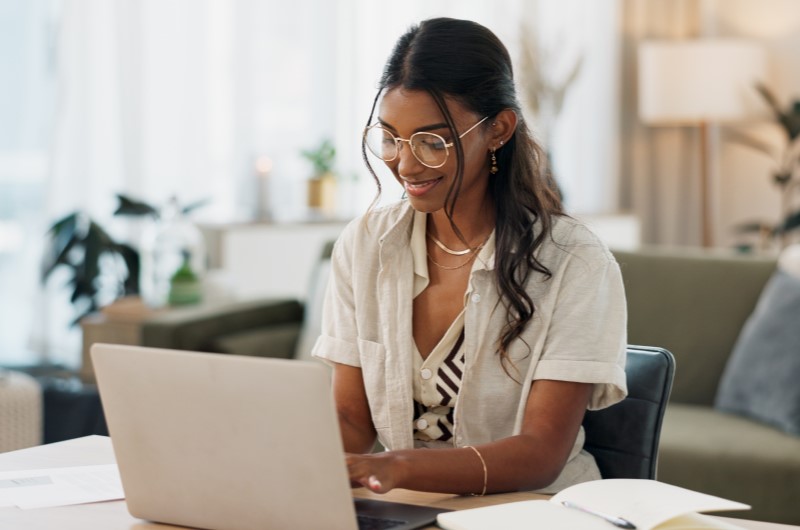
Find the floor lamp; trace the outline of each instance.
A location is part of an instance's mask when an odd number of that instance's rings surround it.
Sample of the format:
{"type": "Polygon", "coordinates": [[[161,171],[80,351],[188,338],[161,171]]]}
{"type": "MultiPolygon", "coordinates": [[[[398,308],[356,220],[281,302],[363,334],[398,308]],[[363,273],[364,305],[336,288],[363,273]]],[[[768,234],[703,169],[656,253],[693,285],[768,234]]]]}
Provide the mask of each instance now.
{"type": "Polygon", "coordinates": [[[756,82],[765,80],[766,62],[764,49],[752,41],[725,39],[700,39],[696,40],[646,41],[639,46],[638,69],[639,116],[643,123],[654,126],[699,126],[700,174],[699,192],[700,196],[701,238],[704,248],[713,245],[712,196],[713,191],[709,166],[708,125],[745,121],[758,114],[759,102],[755,87],[756,82]]]}

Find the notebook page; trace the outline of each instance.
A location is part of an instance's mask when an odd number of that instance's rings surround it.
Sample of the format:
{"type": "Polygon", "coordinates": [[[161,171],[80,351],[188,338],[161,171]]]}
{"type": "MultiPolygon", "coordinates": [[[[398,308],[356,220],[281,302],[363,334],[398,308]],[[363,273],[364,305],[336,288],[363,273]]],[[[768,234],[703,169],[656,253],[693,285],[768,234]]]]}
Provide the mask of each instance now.
{"type": "Polygon", "coordinates": [[[561,501],[567,500],[584,507],[627,519],[641,529],[647,530],[657,528],[660,524],[681,515],[696,512],[709,512],[725,510],[741,510],[750,509],[748,505],[651,480],[631,479],[607,479],[583,483],[567,488],[551,498],[549,502],[561,505],[561,501]]]}

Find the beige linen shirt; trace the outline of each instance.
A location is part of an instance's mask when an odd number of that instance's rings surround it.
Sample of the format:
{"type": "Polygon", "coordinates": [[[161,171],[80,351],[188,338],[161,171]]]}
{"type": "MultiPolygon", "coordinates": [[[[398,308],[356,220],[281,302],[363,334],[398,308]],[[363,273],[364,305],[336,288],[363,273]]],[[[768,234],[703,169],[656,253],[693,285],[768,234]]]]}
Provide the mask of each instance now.
{"type": "MultiPolygon", "coordinates": [[[[623,399],[627,391],[624,370],[626,343],[626,311],[624,291],[618,265],[603,243],[584,224],[563,215],[553,219],[552,238],[545,238],[536,256],[552,273],[552,278],[533,272],[525,286],[537,310],[519,339],[510,345],[508,355],[513,365],[511,379],[501,365],[496,345],[507,318],[495,281],[494,254],[488,259],[485,267],[473,271],[464,319],[465,370],[455,409],[453,445],[457,447],[483,444],[520,433],[531,381],[549,379],[594,383],[589,409],[601,409],[623,399]]],[[[415,210],[406,201],[371,212],[349,224],[338,240],[333,251],[331,276],[323,310],[322,334],[314,345],[313,355],[325,360],[361,368],[372,420],[380,442],[389,450],[413,449],[413,357],[415,350],[412,327],[414,287],[414,265],[410,245],[415,210]]],[[[582,428],[560,478],[543,491],[553,492],[578,482],[600,478],[594,459],[582,449],[584,438],[582,428]]]]}

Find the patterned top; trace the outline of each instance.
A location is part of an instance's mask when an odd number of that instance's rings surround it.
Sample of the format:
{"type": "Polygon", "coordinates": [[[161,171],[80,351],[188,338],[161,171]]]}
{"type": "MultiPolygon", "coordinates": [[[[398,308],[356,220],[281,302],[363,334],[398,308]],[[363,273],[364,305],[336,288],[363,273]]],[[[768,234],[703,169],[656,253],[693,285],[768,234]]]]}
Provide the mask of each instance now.
{"type": "Polygon", "coordinates": [[[419,352],[415,352],[415,372],[417,376],[414,382],[414,439],[426,442],[435,441],[450,442],[453,436],[454,409],[461,384],[465,363],[463,311],[454,324],[461,320],[460,331],[453,342],[449,331],[427,358],[423,361],[419,352]]]}

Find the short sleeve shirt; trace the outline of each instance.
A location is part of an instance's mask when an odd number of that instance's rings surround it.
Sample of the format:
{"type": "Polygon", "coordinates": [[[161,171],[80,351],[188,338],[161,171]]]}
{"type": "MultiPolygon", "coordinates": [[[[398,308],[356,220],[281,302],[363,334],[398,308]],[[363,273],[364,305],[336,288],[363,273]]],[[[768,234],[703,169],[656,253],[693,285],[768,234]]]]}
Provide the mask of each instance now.
{"type": "MultiPolygon", "coordinates": [[[[508,350],[509,370],[504,369],[497,352],[498,339],[508,319],[495,279],[494,255],[486,260],[484,269],[473,271],[464,312],[464,372],[453,416],[453,446],[479,445],[520,433],[531,382],[540,378],[589,383],[593,385],[589,409],[604,408],[623,399],[627,391],[624,369],[627,340],[625,294],[618,265],[606,246],[583,223],[566,216],[554,216],[552,230],[537,250],[537,259],[552,272],[550,277],[532,271],[525,287],[536,308],[535,315],[508,350]]],[[[373,423],[381,443],[390,450],[414,448],[413,353],[412,315],[414,291],[414,261],[410,248],[415,211],[406,201],[370,212],[348,225],[337,242],[332,257],[331,274],[323,310],[322,332],[312,354],[327,361],[360,367],[373,423]]],[[[561,475],[544,491],[553,492],[578,482],[600,478],[594,459],[582,449],[584,438],[581,429],[561,475]]]]}

